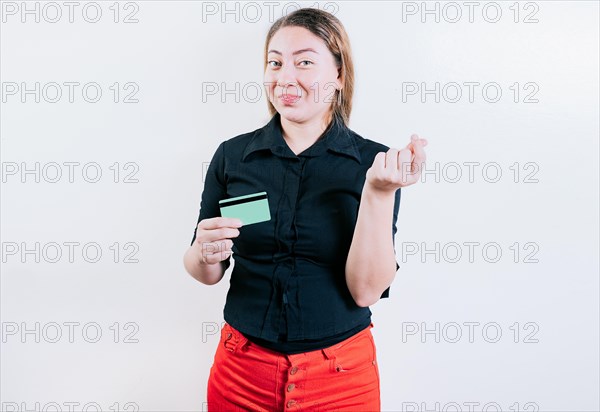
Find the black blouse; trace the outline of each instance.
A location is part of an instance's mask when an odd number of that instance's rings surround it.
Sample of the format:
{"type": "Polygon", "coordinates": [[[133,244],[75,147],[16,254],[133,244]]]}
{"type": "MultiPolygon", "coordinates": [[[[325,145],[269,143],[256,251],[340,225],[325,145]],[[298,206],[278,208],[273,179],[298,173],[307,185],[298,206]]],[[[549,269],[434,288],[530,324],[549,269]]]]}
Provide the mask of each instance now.
{"type": "MultiPolygon", "coordinates": [[[[294,154],[283,138],[279,112],[264,127],[226,140],[219,145],[208,168],[197,223],[204,219],[221,216],[218,200],[266,191],[272,220],[240,227],[239,236],[233,239],[232,255],[235,262],[224,309],[224,320],[256,343],[283,353],[296,353],[323,348],[337,343],[370,325],[372,311],[367,307],[359,307],[352,298],[345,280],[345,266],[357,218],[366,173],[378,152],[386,152],[390,147],[361,137],[335,118],[315,143],[298,155],[294,154]]],[[[390,233],[394,242],[400,198],[399,188],[395,194],[393,221],[390,233]]],[[[389,297],[389,287],[380,297],[389,297]]],[[[225,262],[227,269],[230,265],[230,256],[225,262]]],[[[195,228],[192,243],[197,236],[195,228]]]]}

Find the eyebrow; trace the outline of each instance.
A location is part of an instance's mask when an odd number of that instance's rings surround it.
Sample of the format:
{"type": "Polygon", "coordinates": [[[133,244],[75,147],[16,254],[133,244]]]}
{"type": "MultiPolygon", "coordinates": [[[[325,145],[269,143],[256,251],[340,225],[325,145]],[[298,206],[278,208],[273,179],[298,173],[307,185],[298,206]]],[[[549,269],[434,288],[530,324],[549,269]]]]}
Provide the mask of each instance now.
{"type": "MultiPolygon", "coordinates": [[[[296,51],[291,54],[294,55],[300,54],[306,52],[312,52],[318,54],[319,54],[318,52],[311,48],[304,48],[306,49],[301,49],[296,51]]],[[[268,55],[270,53],[275,53],[281,55],[283,54],[279,51],[272,49],[268,51],[268,55]]]]}

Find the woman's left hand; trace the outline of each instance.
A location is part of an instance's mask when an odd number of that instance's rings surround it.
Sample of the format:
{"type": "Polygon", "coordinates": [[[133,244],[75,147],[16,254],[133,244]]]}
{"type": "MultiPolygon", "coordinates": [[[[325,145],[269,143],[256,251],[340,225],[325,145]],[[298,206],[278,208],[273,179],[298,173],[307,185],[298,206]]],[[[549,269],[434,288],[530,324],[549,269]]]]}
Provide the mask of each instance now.
{"type": "Polygon", "coordinates": [[[420,138],[416,134],[411,136],[411,142],[404,148],[400,150],[391,148],[385,153],[380,151],[375,157],[372,166],[368,170],[366,174],[366,183],[376,190],[386,192],[394,192],[399,188],[407,186],[416,183],[419,179],[426,160],[426,156],[424,148],[427,144],[427,140],[420,138]]]}

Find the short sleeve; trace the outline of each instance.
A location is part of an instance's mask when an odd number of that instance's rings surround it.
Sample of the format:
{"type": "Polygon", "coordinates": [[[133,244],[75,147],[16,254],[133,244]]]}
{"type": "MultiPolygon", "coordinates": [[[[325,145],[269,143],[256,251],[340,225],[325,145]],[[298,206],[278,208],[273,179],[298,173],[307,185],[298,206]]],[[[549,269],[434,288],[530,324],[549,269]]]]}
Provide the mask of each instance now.
{"type": "MultiPolygon", "coordinates": [[[[401,190],[402,189],[398,188],[395,194],[394,208],[392,228],[392,239],[395,250],[395,236],[397,232],[397,226],[396,226],[399,209],[400,200],[401,194],[401,190]]],[[[389,298],[390,287],[388,287],[382,294],[380,298],[389,298]]],[[[396,272],[399,268],[399,265],[396,259],[396,272]]]]}
{"type": "MultiPolygon", "coordinates": [[[[199,214],[193,234],[192,240],[190,246],[193,244],[196,238],[197,226],[201,221],[208,218],[218,217],[222,216],[218,204],[219,200],[226,198],[226,188],[224,176],[225,155],[224,152],[224,142],[222,142],[216,150],[208,167],[205,178],[203,191],[201,196],[201,200],[199,214]]],[[[231,255],[224,261],[226,270],[230,265],[231,255]]]]}

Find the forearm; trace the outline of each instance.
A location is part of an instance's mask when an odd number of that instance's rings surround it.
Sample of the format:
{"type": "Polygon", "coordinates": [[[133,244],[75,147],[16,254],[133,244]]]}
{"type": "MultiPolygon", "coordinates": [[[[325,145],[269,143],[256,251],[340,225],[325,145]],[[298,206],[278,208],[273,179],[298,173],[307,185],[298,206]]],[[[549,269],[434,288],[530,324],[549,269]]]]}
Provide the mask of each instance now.
{"type": "Polygon", "coordinates": [[[202,251],[201,246],[196,242],[189,248],[184,255],[184,266],[187,272],[195,279],[204,284],[211,285],[219,282],[223,276],[225,271],[225,261],[221,261],[215,264],[205,264],[201,263],[202,251]]]}
{"type": "Polygon", "coordinates": [[[396,271],[396,262],[391,233],[395,195],[394,191],[385,192],[373,190],[366,182],[363,190],[355,229],[345,268],[346,281],[349,289],[356,303],[360,306],[368,306],[376,302],[393,281],[396,271]]]}

